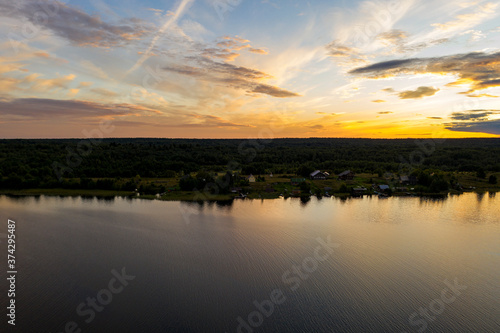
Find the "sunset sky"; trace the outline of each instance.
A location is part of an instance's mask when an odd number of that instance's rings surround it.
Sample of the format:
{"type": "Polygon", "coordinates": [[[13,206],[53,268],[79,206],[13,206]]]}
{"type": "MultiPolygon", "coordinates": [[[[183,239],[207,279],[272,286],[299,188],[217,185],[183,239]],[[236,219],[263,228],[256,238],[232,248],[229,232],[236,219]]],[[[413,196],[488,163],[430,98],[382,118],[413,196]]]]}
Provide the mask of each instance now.
{"type": "Polygon", "coordinates": [[[370,137],[375,138],[438,137],[499,137],[500,131],[500,1],[398,0],[392,1],[200,0],[164,1],[150,0],[100,0],[78,1],[0,0],[0,138],[81,138],[86,133],[99,128],[100,120],[110,120],[114,129],[104,134],[108,137],[224,138],[273,137],[370,137]]]}

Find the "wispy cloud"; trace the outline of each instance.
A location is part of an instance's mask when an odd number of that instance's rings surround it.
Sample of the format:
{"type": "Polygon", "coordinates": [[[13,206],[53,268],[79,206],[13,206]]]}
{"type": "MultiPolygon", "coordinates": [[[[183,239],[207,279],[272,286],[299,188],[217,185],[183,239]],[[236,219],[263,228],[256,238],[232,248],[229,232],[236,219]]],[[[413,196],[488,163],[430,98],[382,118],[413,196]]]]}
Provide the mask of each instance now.
{"type": "Polygon", "coordinates": [[[189,7],[194,0],[182,0],[181,2],[175,11],[173,15],[166,14],[167,20],[163,25],[157,32],[155,36],[151,42],[148,48],[137,62],[128,70],[126,74],[128,74],[134,71],[138,68],[150,57],[150,53],[155,46],[158,41],[165,32],[174,25],[189,7]]]}
{"type": "Polygon", "coordinates": [[[122,19],[118,22],[114,23],[109,23],[104,21],[98,16],[88,14],[80,10],[58,2],[58,9],[52,12],[50,17],[46,19],[40,19],[40,13],[44,13],[44,1],[26,0],[20,0],[13,2],[2,0],[0,3],[0,16],[8,15],[9,18],[18,18],[24,21],[28,21],[32,24],[47,30],[60,37],[78,46],[105,47],[111,47],[122,46],[140,38],[149,33],[150,25],[145,22],[135,18],[129,19],[122,19]]]}
{"type": "Polygon", "coordinates": [[[190,57],[185,59],[193,64],[192,66],[184,65],[174,65],[162,67],[166,71],[175,72],[184,75],[193,77],[199,80],[203,80],[221,84],[238,89],[243,89],[250,93],[259,93],[282,98],[299,96],[299,94],[277,87],[259,82],[260,81],[273,78],[272,76],[261,71],[241,66],[238,66],[227,63],[217,62],[202,56],[190,57]]]}
{"type": "Polygon", "coordinates": [[[56,117],[71,118],[75,120],[80,119],[98,117],[132,115],[138,113],[151,113],[156,114],[161,113],[160,111],[137,105],[125,104],[105,104],[94,102],[78,100],[63,100],[32,98],[25,98],[23,99],[16,99],[8,101],[0,101],[0,114],[7,116],[25,117],[39,120],[50,119],[56,117]]]}
{"type": "Polygon", "coordinates": [[[363,63],[367,63],[367,56],[363,54],[358,48],[348,46],[344,44],[337,40],[335,40],[326,46],[328,56],[332,57],[337,60],[348,65],[359,65],[363,63]]]}
{"type": "Polygon", "coordinates": [[[460,54],[456,55],[430,58],[418,58],[402,59],[380,62],[351,70],[349,73],[375,79],[392,77],[404,74],[422,74],[429,73],[441,75],[456,75],[460,78],[449,83],[448,86],[453,86],[468,85],[471,89],[462,93],[470,94],[478,90],[500,86],[500,52],[493,53],[475,52],[474,53],[460,54]]]}

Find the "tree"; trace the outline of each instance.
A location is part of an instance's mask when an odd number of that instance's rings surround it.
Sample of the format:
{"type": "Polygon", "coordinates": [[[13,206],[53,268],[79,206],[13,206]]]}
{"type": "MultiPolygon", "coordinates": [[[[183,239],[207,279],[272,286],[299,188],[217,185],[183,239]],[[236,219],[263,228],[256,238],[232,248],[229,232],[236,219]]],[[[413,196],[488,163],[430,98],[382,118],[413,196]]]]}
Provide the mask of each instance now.
{"type": "Polygon", "coordinates": [[[477,169],[477,177],[482,179],[486,178],[486,174],[484,170],[483,169],[479,169],[478,171],[477,169]]]}
{"type": "Polygon", "coordinates": [[[343,184],[340,186],[339,193],[349,193],[349,191],[346,185],[347,184],[343,184]]]}
{"type": "Polygon", "coordinates": [[[304,177],[308,177],[314,170],[315,169],[311,166],[307,164],[303,164],[300,166],[299,167],[297,171],[297,174],[304,177]]]}
{"type": "Polygon", "coordinates": [[[303,192],[310,192],[311,188],[309,184],[310,183],[305,182],[301,182],[303,183],[300,183],[300,190],[303,192]]]}
{"type": "Polygon", "coordinates": [[[180,179],[179,184],[180,187],[182,191],[192,191],[197,185],[197,180],[189,175],[187,175],[180,179]]]}
{"type": "Polygon", "coordinates": [[[433,193],[437,193],[441,191],[445,191],[448,190],[448,182],[442,178],[435,178],[430,185],[429,190],[433,193]]]}
{"type": "Polygon", "coordinates": [[[197,184],[198,189],[204,189],[207,184],[214,183],[215,180],[214,179],[210,173],[204,170],[200,170],[197,174],[196,176],[197,184]]]}
{"type": "Polygon", "coordinates": [[[494,175],[490,175],[488,182],[491,184],[497,184],[497,177],[494,175]]]}

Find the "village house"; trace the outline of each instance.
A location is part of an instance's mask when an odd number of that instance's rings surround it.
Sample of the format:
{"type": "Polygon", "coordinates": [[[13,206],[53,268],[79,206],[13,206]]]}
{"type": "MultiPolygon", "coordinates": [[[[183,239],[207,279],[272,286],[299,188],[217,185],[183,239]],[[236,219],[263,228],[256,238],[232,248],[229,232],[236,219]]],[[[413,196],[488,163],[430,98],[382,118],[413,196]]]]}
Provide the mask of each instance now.
{"type": "Polygon", "coordinates": [[[319,170],[316,170],[310,174],[310,179],[315,180],[325,180],[327,177],[327,175],[319,170]]]}
{"type": "Polygon", "coordinates": [[[256,178],[251,174],[247,177],[248,182],[250,183],[254,183],[256,182],[256,178]]]}
{"type": "Polygon", "coordinates": [[[386,192],[390,190],[390,186],[388,185],[379,185],[378,187],[381,192],[386,192]]]}
{"type": "Polygon", "coordinates": [[[355,195],[362,195],[366,193],[367,189],[364,187],[356,187],[352,189],[352,193],[355,195]]]}
{"type": "Polygon", "coordinates": [[[416,185],[418,180],[416,176],[408,176],[404,175],[400,177],[400,183],[403,185],[416,185]]]}
{"type": "Polygon", "coordinates": [[[338,175],[338,179],[341,180],[353,180],[355,173],[349,170],[347,170],[338,175]]]}

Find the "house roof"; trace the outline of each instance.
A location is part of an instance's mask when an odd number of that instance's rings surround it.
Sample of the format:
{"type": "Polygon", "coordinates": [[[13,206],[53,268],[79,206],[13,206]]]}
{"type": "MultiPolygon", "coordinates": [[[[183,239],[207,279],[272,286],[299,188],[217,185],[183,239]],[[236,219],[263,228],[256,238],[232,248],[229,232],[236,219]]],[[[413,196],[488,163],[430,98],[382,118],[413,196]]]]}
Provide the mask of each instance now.
{"type": "Polygon", "coordinates": [[[339,174],[339,177],[342,176],[350,174],[352,172],[349,170],[347,170],[339,174]]]}
{"type": "Polygon", "coordinates": [[[409,181],[409,177],[407,176],[401,176],[400,180],[401,178],[401,181],[409,181]]]}
{"type": "Polygon", "coordinates": [[[253,178],[255,177],[251,174],[246,178],[248,179],[253,177],[253,178]]]}
{"type": "Polygon", "coordinates": [[[321,173],[321,171],[319,170],[317,170],[313,172],[309,175],[312,177],[313,177],[321,173]]]}
{"type": "Polygon", "coordinates": [[[355,191],[364,191],[368,190],[364,187],[357,187],[352,189],[355,191]]]}
{"type": "Polygon", "coordinates": [[[390,189],[389,185],[379,185],[379,187],[381,190],[385,190],[390,189]]]}

